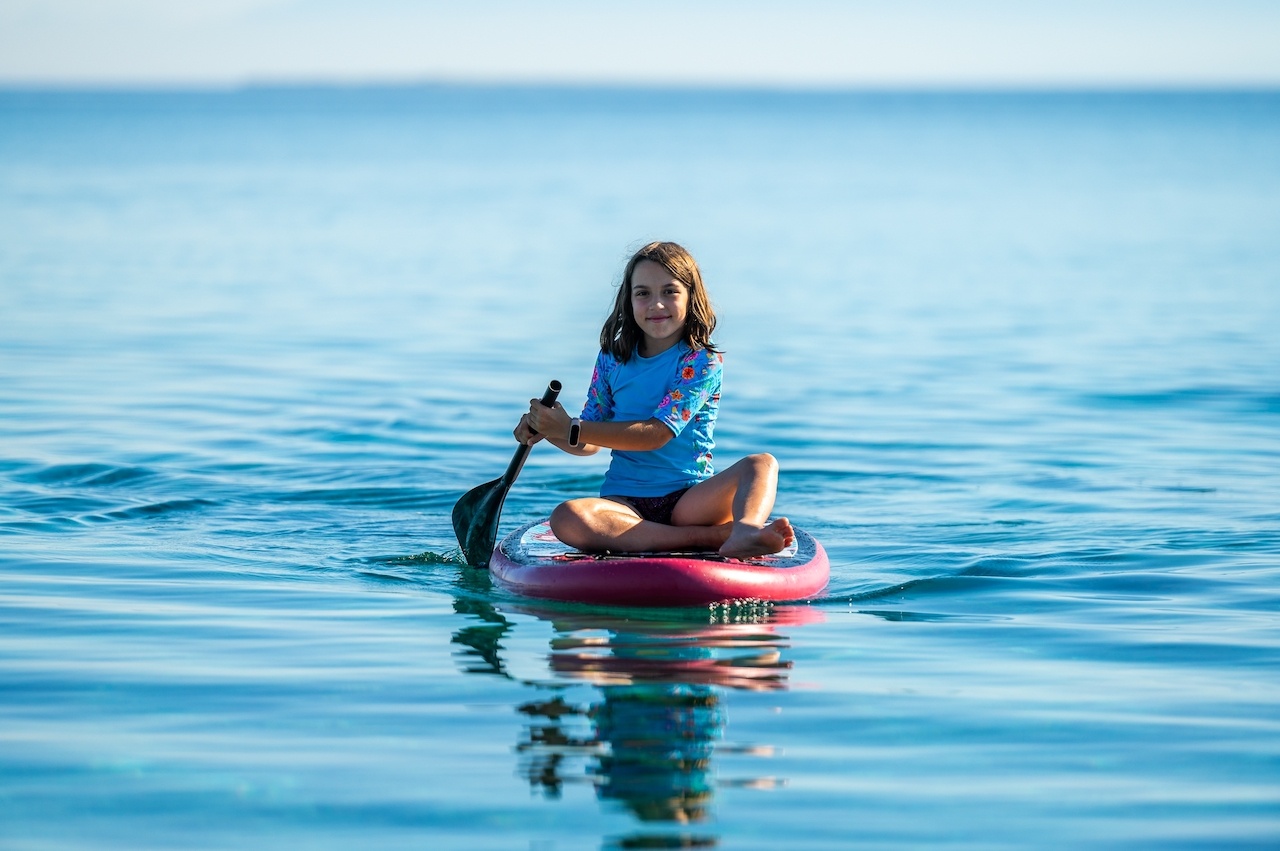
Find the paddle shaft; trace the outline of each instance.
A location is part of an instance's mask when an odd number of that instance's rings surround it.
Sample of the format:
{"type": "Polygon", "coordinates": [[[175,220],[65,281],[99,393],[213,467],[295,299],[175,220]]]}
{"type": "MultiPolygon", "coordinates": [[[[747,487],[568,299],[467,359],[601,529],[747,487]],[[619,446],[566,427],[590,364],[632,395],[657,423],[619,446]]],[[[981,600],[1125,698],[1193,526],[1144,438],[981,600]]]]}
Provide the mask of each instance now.
{"type": "MultiPolygon", "coordinates": [[[[496,540],[501,512],[506,495],[519,473],[531,449],[531,445],[520,443],[503,477],[470,490],[455,504],[452,514],[453,526],[467,563],[477,567],[487,567],[496,540]]],[[[543,406],[552,407],[561,389],[559,381],[551,381],[540,402],[543,406]]]]}
{"type": "MultiPolygon", "coordinates": [[[[504,488],[508,488],[512,485],[519,474],[531,450],[531,445],[522,443],[518,447],[501,480],[504,488]]],[[[561,382],[552,380],[540,400],[540,404],[546,407],[552,407],[556,401],[562,387],[561,382]]]]}

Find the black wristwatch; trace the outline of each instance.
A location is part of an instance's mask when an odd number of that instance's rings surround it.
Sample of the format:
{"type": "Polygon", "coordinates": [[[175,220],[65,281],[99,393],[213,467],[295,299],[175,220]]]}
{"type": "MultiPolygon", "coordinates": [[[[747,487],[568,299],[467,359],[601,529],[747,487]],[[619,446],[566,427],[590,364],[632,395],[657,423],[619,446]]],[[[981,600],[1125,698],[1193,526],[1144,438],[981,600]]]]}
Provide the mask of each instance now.
{"type": "Polygon", "coordinates": [[[568,442],[570,446],[575,448],[579,446],[579,442],[581,426],[581,419],[576,417],[571,419],[568,436],[568,442]]]}

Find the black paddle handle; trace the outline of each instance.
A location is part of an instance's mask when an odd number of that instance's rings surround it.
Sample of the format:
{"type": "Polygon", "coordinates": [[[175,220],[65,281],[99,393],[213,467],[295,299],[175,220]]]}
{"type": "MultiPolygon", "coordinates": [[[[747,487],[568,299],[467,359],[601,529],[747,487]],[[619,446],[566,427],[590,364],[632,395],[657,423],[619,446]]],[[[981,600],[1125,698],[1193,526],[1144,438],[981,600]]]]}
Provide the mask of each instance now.
{"type": "MultiPolygon", "coordinates": [[[[513,483],[522,468],[531,449],[531,445],[521,443],[517,449],[502,479],[507,488],[513,483]]],[[[553,407],[562,388],[561,382],[552,379],[540,400],[540,404],[546,407],[553,407]]]]}
{"type": "MultiPolygon", "coordinates": [[[[548,408],[553,407],[562,388],[561,382],[552,379],[543,395],[539,401],[541,405],[548,408]]],[[[536,430],[530,429],[532,433],[536,434],[536,430]]]]}

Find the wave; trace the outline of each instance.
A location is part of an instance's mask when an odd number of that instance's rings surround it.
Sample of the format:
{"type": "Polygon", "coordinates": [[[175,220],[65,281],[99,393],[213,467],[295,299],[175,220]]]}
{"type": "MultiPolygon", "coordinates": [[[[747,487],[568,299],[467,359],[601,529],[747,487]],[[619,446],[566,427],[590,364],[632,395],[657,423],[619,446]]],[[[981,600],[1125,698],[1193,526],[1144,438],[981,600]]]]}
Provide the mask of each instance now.
{"type": "Polygon", "coordinates": [[[1280,414],[1280,390],[1218,385],[1169,388],[1143,392],[1099,392],[1079,394],[1076,401],[1087,407],[1118,408],[1171,408],[1223,410],[1245,413],[1280,414]]]}
{"type": "Polygon", "coordinates": [[[15,476],[16,480],[35,484],[58,485],[77,485],[91,487],[110,487],[125,484],[131,484],[154,478],[158,475],[156,471],[145,467],[131,466],[121,466],[95,462],[74,464],[60,464],[43,467],[28,473],[15,476]]]}

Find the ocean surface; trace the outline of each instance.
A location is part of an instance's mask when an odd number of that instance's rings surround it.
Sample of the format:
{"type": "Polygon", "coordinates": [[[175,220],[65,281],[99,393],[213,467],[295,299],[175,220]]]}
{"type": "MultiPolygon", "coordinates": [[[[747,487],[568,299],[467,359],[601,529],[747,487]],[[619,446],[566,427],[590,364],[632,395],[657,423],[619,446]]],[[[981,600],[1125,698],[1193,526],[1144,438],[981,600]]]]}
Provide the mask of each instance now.
{"type": "MultiPolygon", "coordinates": [[[[808,93],[421,86],[128,92],[0,91],[0,845],[7,849],[458,848],[470,849],[1273,848],[1280,846],[1280,93],[808,93]],[[644,611],[539,603],[506,594],[461,561],[449,518],[456,499],[506,468],[518,415],[555,378],[580,406],[612,292],[630,250],[658,237],[683,242],[699,260],[718,310],[727,366],[716,461],[768,450],[783,467],[777,511],[818,537],[832,557],[832,584],[817,602],[644,611]]],[[[504,508],[503,532],[598,487],[606,460],[573,458],[537,446],[504,508]]]]}

